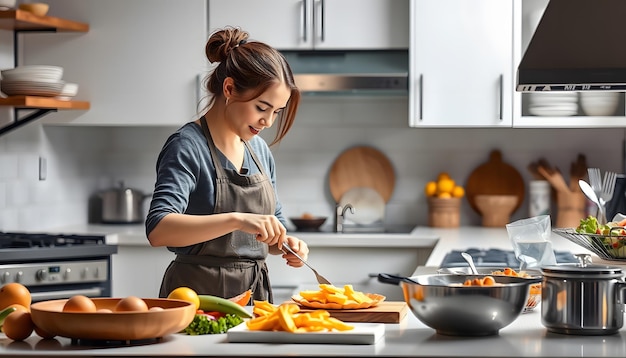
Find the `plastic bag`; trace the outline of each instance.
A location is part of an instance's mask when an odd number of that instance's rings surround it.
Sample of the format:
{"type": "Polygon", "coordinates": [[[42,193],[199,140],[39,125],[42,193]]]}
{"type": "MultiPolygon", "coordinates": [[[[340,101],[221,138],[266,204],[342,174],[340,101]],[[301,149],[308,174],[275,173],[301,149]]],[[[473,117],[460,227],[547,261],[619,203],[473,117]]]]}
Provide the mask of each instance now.
{"type": "Polygon", "coordinates": [[[506,225],[508,234],[514,249],[515,256],[520,262],[520,270],[536,267],[551,265],[556,265],[556,258],[550,241],[551,233],[551,223],[549,215],[542,215],[512,222],[506,225]]]}

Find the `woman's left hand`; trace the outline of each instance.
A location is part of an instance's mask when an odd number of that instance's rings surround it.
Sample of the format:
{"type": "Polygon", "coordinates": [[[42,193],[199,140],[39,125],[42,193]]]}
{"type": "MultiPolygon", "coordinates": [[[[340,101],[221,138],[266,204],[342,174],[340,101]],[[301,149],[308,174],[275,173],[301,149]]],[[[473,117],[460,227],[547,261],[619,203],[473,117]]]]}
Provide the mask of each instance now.
{"type": "MultiPolygon", "coordinates": [[[[295,237],[291,236],[286,236],[287,242],[291,249],[299,255],[303,260],[307,260],[309,251],[308,246],[305,242],[295,237]]],[[[294,267],[300,267],[304,265],[301,260],[291,253],[287,251],[281,256],[286,260],[288,265],[294,267]]]]}

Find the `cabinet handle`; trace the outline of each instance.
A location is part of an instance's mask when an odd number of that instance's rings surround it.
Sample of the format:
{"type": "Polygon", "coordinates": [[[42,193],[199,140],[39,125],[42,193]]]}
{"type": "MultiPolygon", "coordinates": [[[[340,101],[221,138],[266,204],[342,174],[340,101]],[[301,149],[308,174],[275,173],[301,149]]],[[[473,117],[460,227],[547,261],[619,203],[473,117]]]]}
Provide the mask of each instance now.
{"type": "Polygon", "coordinates": [[[302,16],[301,21],[302,26],[301,29],[301,37],[304,43],[308,42],[307,41],[307,7],[306,0],[302,0],[301,2],[302,6],[302,10],[301,12],[302,16]]]}
{"type": "Polygon", "coordinates": [[[424,90],[423,81],[423,74],[420,74],[419,81],[419,120],[422,121],[423,119],[423,94],[424,90]]]}
{"type": "Polygon", "coordinates": [[[499,99],[499,119],[502,123],[503,119],[503,99],[504,95],[503,80],[503,74],[500,74],[499,79],[499,90],[500,94],[499,99]]]}
{"type": "Polygon", "coordinates": [[[321,0],[320,3],[320,11],[319,9],[320,17],[320,36],[321,42],[325,42],[325,13],[324,15],[325,9],[325,0],[321,0]]]}

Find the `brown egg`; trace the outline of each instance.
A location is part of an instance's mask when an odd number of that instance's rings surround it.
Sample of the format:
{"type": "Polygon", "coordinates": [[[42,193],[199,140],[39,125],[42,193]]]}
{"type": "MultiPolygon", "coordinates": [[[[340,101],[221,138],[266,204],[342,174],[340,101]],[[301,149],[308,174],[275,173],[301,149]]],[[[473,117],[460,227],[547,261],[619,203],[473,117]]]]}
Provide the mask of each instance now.
{"type": "Polygon", "coordinates": [[[161,311],[165,310],[161,307],[155,306],[153,307],[152,307],[148,310],[151,311],[161,311]]]}
{"type": "Polygon", "coordinates": [[[110,309],[106,308],[103,308],[99,309],[95,312],[102,313],[110,313],[114,312],[110,309]]]}
{"type": "Polygon", "coordinates": [[[94,302],[89,298],[85,296],[81,295],[75,295],[68,299],[64,305],[63,312],[96,312],[96,306],[94,302]]]}
{"type": "Polygon", "coordinates": [[[115,312],[123,312],[134,311],[139,312],[148,311],[148,307],[146,303],[142,299],[135,296],[129,296],[120,300],[116,305],[114,309],[115,312]]]}

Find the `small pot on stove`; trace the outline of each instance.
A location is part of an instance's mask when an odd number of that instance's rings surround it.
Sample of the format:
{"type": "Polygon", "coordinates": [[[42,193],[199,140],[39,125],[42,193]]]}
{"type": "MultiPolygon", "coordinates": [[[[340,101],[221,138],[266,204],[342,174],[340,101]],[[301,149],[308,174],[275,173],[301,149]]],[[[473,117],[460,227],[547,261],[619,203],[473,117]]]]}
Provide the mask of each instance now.
{"type": "Polygon", "coordinates": [[[541,319],[544,326],[551,332],[576,335],[604,335],[615,334],[623,325],[623,311],[626,300],[626,286],[621,267],[595,264],[591,264],[590,255],[586,254],[575,255],[579,258],[579,264],[567,264],[542,267],[543,280],[542,285],[541,319]]]}
{"type": "Polygon", "coordinates": [[[143,204],[145,199],[151,197],[151,194],[145,194],[139,190],[126,187],[123,182],[120,182],[118,187],[105,190],[99,193],[98,196],[101,200],[102,204],[101,208],[102,216],[101,220],[103,223],[120,224],[140,223],[144,221],[143,204]]]}

